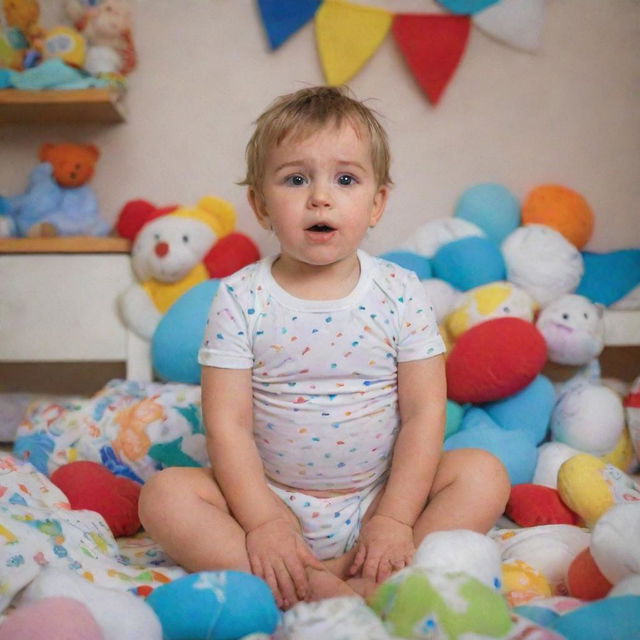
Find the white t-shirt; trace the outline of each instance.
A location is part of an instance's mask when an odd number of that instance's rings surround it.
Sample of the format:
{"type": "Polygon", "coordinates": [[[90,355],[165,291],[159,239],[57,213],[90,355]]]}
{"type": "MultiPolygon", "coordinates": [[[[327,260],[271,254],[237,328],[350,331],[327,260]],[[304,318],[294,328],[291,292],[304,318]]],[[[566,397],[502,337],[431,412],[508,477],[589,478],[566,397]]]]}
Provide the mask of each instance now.
{"type": "Polygon", "coordinates": [[[439,334],[434,312],[416,275],[402,267],[359,251],[361,277],[352,292],[342,299],[317,301],[295,298],[278,285],[270,271],[275,257],[265,258],[223,279],[213,301],[199,358],[201,365],[238,369],[252,369],[254,434],[267,477],[298,489],[362,489],[379,479],[388,470],[399,423],[397,400],[397,363],[427,358],[444,352],[445,346],[439,334]]]}

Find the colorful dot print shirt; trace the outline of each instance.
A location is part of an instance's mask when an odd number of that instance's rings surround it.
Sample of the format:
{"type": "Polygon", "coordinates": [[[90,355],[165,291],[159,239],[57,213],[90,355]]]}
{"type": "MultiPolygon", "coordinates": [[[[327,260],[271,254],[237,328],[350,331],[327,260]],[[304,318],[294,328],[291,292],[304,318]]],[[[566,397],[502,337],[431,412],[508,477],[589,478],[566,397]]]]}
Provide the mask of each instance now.
{"type": "Polygon", "coordinates": [[[361,273],[357,286],[343,299],[318,301],[295,298],[278,285],[270,271],[275,257],[265,258],[223,279],[212,304],[198,361],[205,366],[252,370],[254,435],[266,475],[277,482],[303,490],[362,489],[377,481],[387,472],[399,424],[397,396],[397,363],[427,358],[445,352],[433,310],[415,273],[359,250],[361,273]]]}

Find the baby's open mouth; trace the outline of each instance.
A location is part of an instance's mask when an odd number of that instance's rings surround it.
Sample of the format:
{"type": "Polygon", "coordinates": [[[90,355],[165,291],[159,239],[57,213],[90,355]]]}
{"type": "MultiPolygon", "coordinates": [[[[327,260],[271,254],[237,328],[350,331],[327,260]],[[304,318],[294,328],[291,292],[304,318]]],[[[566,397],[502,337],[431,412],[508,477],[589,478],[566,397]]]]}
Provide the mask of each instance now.
{"type": "Polygon", "coordinates": [[[331,232],[335,230],[334,228],[325,224],[316,224],[312,226],[307,228],[308,231],[319,232],[324,233],[331,232]]]}

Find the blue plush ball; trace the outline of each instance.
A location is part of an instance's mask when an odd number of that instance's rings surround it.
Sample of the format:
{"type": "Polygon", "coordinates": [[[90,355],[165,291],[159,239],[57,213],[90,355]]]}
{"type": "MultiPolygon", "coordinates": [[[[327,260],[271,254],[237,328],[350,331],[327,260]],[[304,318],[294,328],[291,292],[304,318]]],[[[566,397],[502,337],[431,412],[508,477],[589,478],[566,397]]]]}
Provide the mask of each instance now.
{"type": "Polygon", "coordinates": [[[154,370],[161,380],[191,384],[198,384],[200,380],[200,367],[197,360],[198,353],[203,337],[210,306],[219,286],[219,279],[211,279],[195,286],[180,297],[169,309],[160,321],[152,337],[151,346],[151,356],[154,370]]]}
{"type": "Polygon", "coordinates": [[[446,281],[455,288],[464,291],[489,283],[506,279],[506,268],[503,256],[498,246],[492,241],[485,237],[474,236],[462,238],[445,244],[439,248],[432,260],[434,276],[446,281]]]}
{"type": "Polygon", "coordinates": [[[440,4],[441,4],[454,14],[469,15],[477,13],[500,1],[498,0],[438,0],[440,4]]]}
{"type": "Polygon", "coordinates": [[[280,619],[280,614],[270,589],[264,581],[248,573],[233,571],[211,571],[191,574],[156,588],[146,600],[161,621],[164,639],[169,640],[234,640],[252,633],[273,633],[280,619]]]}
{"type": "Polygon", "coordinates": [[[582,252],[584,271],[582,278],[575,293],[586,297],[593,302],[609,306],[623,297],[640,284],[640,249],[626,249],[607,253],[599,253],[582,252]]]}
{"type": "Polygon", "coordinates": [[[421,255],[408,251],[390,251],[379,256],[381,258],[394,263],[409,270],[414,271],[420,280],[431,278],[432,272],[430,261],[426,256],[421,255]]]}
{"type": "Polygon", "coordinates": [[[549,379],[542,375],[538,375],[530,384],[520,391],[504,399],[481,405],[484,410],[501,428],[509,430],[518,430],[528,435],[535,444],[540,444],[545,438],[549,429],[550,421],[556,398],[554,386],[549,379]]]}
{"type": "Polygon", "coordinates": [[[445,451],[467,448],[478,448],[488,451],[500,459],[506,468],[512,485],[532,482],[537,460],[537,450],[530,436],[526,432],[505,430],[498,426],[484,410],[473,406],[465,413],[460,430],[445,440],[444,447],[445,451]]]}
{"type": "Polygon", "coordinates": [[[517,198],[504,186],[494,183],[482,183],[467,189],[461,196],[456,205],[454,215],[475,224],[484,231],[487,237],[499,245],[508,235],[520,225],[520,204],[517,198]]]}
{"type": "Polygon", "coordinates": [[[459,404],[452,400],[448,399],[446,403],[446,417],[445,438],[457,432],[461,426],[464,413],[464,408],[459,404]]]}
{"type": "Polygon", "coordinates": [[[589,603],[560,616],[550,625],[551,629],[559,633],[568,640],[628,640],[640,638],[640,595],[625,595],[605,598],[589,603]]]}

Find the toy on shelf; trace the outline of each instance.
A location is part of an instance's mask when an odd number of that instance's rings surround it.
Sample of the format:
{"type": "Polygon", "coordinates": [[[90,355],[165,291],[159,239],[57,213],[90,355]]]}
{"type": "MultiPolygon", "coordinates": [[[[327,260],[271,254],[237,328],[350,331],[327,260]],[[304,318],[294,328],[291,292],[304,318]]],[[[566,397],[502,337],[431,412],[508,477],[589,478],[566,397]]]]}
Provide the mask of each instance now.
{"type": "Polygon", "coordinates": [[[118,217],[117,230],[120,235],[133,241],[132,254],[132,266],[138,281],[123,293],[119,300],[120,309],[125,322],[134,332],[146,340],[150,340],[160,320],[178,298],[196,285],[212,278],[221,278],[258,259],[259,252],[254,242],[246,235],[233,231],[235,224],[235,212],[231,204],[217,197],[205,196],[193,207],[174,206],[159,208],[144,200],[134,200],[125,204],[118,217]]]}
{"type": "Polygon", "coordinates": [[[54,58],[58,58],[70,66],[80,68],[84,65],[86,52],[85,39],[78,30],[66,25],[58,25],[51,28],[44,28],[40,23],[40,7],[37,0],[4,0],[3,5],[4,13],[9,28],[7,32],[7,40],[14,50],[18,52],[18,56],[10,67],[18,71],[35,67],[43,61],[54,58]]]}
{"type": "Polygon", "coordinates": [[[128,0],[105,0],[94,6],[88,6],[79,0],[66,0],[66,10],[68,15],[87,42],[87,53],[84,68],[93,75],[110,74],[128,75],[136,66],[136,52],[133,39],[132,11],[128,0]]]}
{"type": "Polygon", "coordinates": [[[100,154],[95,145],[70,143],[53,144],[47,143],[41,146],[39,157],[42,162],[31,171],[26,192],[10,197],[0,197],[0,210],[8,219],[9,224],[4,225],[5,232],[21,237],[71,236],[81,235],[104,236],[110,232],[111,226],[100,216],[97,199],[92,189],[87,183],[93,175],[95,166],[100,154]]]}

